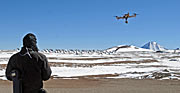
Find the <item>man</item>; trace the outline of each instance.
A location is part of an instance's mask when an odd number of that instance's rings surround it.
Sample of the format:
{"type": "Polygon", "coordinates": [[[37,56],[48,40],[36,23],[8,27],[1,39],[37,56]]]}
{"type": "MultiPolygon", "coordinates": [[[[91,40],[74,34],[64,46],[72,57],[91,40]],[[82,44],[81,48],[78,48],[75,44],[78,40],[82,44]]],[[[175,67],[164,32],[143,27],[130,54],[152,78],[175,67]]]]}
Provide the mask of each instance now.
{"type": "Polygon", "coordinates": [[[49,79],[51,75],[51,70],[48,64],[48,62],[46,56],[38,52],[38,48],[36,44],[37,44],[36,36],[34,34],[30,33],[23,38],[23,46],[20,52],[17,53],[10,57],[6,70],[6,76],[8,80],[12,81],[11,72],[13,70],[18,70],[20,74],[20,77],[18,78],[22,79],[22,88],[23,93],[40,93],[41,90],[42,92],[43,84],[43,79],[44,81],[49,79]]]}

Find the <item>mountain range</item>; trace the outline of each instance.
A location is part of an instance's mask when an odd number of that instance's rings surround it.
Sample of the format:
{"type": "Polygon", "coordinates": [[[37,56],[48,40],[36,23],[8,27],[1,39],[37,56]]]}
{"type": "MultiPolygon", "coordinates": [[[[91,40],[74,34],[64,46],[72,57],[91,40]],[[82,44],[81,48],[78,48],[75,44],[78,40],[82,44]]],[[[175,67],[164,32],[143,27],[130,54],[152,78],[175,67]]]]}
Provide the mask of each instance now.
{"type": "Polygon", "coordinates": [[[172,52],[175,50],[169,50],[160,45],[156,42],[149,42],[147,43],[141,47],[137,47],[132,45],[121,45],[113,47],[107,49],[106,51],[111,52],[122,52],[125,51],[123,52],[137,51],[155,51],[153,52],[161,51],[168,52],[172,52]]]}

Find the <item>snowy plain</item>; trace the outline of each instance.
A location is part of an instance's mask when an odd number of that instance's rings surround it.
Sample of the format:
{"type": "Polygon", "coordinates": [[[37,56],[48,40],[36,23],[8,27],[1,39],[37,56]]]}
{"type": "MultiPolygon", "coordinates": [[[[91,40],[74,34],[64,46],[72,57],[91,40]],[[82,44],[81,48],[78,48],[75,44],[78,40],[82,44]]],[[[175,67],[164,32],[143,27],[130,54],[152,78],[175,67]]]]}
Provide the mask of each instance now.
{"type": "MultiPolygon", "coordinates": [[[[86,51],[82,53],[72,52],[48,52],[40,51],[47,56],[50,65],[52,70],[52,78],[55,79],[59,78],[64,79],[69,79],[88,78],[115,78],[113,79],[120,78],[125,78],[146,79],[156,79],[161,80],[165,79],[172,80],[170,79],[176,80],[180,80],[180,54],[178,53],[167,52],[159,53],[149,50],[140,48],[136,48],[134,46],[130,47],[125,47],[117,49],[111,49],[111,51],[95,52],[97,51],[86,51]],[[113,51],[116,50],[118,51],[113,51]]],[[[0,79],[5,80],[6,80],[5,76],[5,72],[6,66],[10,57],[14,54],[18,52],[19,51],[0,51],[0,79]]]]}

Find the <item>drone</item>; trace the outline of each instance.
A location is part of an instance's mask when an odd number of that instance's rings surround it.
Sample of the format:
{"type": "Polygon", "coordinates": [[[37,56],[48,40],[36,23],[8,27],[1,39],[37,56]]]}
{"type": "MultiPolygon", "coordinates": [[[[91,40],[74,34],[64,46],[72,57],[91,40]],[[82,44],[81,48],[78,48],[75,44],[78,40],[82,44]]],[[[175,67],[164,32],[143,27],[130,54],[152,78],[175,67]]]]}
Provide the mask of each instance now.
{"type": "Polygon", "coordinates": [[[134,13],[134,14],[130,16],[129,13],[129,11],[127,14],[123,14],[125,15],[121,17],[117,16],[113,16],[116,17],[117,20],[121,19],[125,19],[125,23],[127,24],[128,23],[127,19],[128,21],[128,18],[137,17],[135,16],[139,14],[134,13]]]}

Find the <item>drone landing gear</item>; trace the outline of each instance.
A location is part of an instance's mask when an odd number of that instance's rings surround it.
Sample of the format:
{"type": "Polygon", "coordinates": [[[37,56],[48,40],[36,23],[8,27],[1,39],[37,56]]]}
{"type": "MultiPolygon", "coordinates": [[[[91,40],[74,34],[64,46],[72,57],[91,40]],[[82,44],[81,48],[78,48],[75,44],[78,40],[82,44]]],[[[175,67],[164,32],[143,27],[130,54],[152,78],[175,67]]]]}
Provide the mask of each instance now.
{"type": "Polygon", "coordinates": [[[126,25],[128,22],[129,21],[125,21],[126,25]]]}

